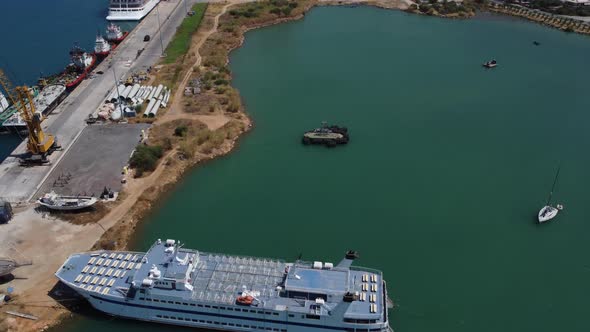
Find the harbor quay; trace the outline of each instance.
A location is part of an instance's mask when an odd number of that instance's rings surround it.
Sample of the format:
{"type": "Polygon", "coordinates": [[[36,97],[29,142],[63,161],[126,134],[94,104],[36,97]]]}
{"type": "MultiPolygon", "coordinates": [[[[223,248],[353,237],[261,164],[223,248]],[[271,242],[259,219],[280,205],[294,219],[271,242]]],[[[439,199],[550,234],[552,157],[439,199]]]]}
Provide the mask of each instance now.
{"type": "MultiPolygon", "coordinates": [[[[139,134],[130,135],[123,130],[111,130],[108,134],[121,135],[104,139],[98,137],[92,142],[79,139],[87,125],[86,121],[90,115],[94,113],[113,89],[116,81],[123,79],[132,72],[145,69],[155,64],[163,54],[165,47],[171,40],[186,14],[183,8],[182,0],[161,1],[156,10],[152,10],[130,33],[120,45],[63,101],[43,123],[43,130],[56,136],[61,149],[54,152],[49,156],[49,163],[43,166],[23,167],[18,160],[26,153],[26,141],[22,142],[0,165],[0,197],[12,203],[25,203],[34,198],[42,187],[45,182],[56,177],[51,174],[62,170],[56,168],[59,164],[76,165],[76,160],[83,157],[76,155],[75,151],[86,151],[84,158],[93,158],[92,151],[108,151],[112,142],[121,142],[126,148],[116,150],[127,159],[140,139],[139,134]],[[145,36],[151,36],[149,41],[144,41],[145,36]],[[132,144],[120,140],[133,140],[132,144]],[[74,148],[76,144],[89,144],[74,148]]],[[[116,177],[120,178],[121,168],[111,163],[92,163],[92,173],[106,175],[105,184],[112,183],[112,179],[116,177]]],[[[62,190],[70,190],[69,194],[78,194],[83,187],[75,186],[75,188],[62,188],[62,190]]],[[[79,168],[73,168],[66,171],[74,178],[78,170],[88,172],[79,168]]],[[[187,1],[187,5],[198,2],[193,0],[187,1]]],[[[90,126],[99,126],[97,123],[90,126]]]]}

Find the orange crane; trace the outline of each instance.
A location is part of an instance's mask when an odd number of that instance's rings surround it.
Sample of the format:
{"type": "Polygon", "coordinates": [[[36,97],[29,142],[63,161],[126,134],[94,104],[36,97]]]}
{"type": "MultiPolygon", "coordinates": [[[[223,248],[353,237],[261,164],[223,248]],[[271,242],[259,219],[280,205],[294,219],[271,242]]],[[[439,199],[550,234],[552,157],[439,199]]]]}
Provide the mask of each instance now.
{"type": "Polygon", "coordinates": [[[22,118],[25,121],[28,131],[27,151],[32,155],[24,161],[29,162],[47,162],[46,156],[58,148],[56,138],[50,134],[46,134],[42,129],[41,124],[45,117],[40,113],[36,112],[34,102],[30,90],[27,86],[21,86],[14,88],[2,70],[0,68],[0,85],[6,92],[9,98],[12,102],[13,107],[17,108],[22,118]]]}

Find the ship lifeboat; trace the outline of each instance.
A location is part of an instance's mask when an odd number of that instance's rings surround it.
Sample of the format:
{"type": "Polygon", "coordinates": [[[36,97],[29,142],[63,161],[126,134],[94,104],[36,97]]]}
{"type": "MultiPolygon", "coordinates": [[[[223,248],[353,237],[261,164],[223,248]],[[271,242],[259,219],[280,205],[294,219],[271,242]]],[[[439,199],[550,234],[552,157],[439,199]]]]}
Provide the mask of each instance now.
{"type": "Polygon", "coordinates": [[[253,296],[248,295],[246,296],[238,296],[236,300],[236,303],[239,305],[249,306],[253,304],[254,298],[253,296]]]}

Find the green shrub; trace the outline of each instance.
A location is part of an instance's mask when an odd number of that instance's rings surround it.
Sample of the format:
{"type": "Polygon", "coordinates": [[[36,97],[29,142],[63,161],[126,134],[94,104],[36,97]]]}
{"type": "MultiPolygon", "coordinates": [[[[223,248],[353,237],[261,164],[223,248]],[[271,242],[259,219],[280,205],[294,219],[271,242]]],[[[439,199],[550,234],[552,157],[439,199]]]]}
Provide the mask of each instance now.
{"type": "Polygon", "coordinates": [[[282,11],[283,15],[287,16],[290,15],[293,9],[292,7],[286,7],[282,9],[282,11]]]}
{"type": "Polygon", "coordinates": [[[174,131],[174,134],[175,136],[184,137],[186,136],[188,130],[187,126],[181,125],[183,126],[176,127],[174,131]]]}
{"type": "Polygon", "coordinates": [[[157,162],[163,155],[163,148],[160,146],[155,146],[141,145],[140,143],[137,147],[133,155],[130,160],[130,167],[137,170],[137,176],[141,176],[144,171],[152,171],[157,167],[157,162]]]}

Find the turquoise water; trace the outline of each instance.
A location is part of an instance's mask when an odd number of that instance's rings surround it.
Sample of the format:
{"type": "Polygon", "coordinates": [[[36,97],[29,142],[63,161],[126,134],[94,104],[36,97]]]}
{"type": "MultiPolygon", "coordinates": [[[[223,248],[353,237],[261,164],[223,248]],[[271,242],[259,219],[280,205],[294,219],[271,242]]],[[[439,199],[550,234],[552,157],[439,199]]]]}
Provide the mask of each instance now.
{"type": "MultiPolygon", "coordinates": [[[[0,1],[0,66],[6,73],[15,86],[23,84],[34,85],[41,74],[47,75],[60,72],[70,62],[69,52],[75,42],[88,51],[93,51],[96,35],[99,31],[104,34],[108,23],[105,19],[108,9],[108,0],[43,0],[9,1],[0,1]]],[[[1,135],[0,140],[0,161],[18,145],[20,139],[11,135],[1,135]]],[[[124,22],[120,26],[125,29],[131,29],[136,23],[124,22]]]]}
{"type": "MultiPolygon", "coordinates": [[[[231,54],[231,70],[256,128],[242,139],[238,148],[230,155],[200,166],[189,174],[144,223],[132,248],[145,251],[156,238],[179,238],[189,247],[209,251],[277,257],[292,260],[302,253],[304,259],[337,262],[348,248],[357,249],[362,255],[357,264],[384,270],[390,294],[397,306],[391,313],[391,325],[397,332],[464,331],[588,331],[590,260],[587,256],[590,212],[588,198],[590,155],[585,151],[590,139],[590,101],[587,97],[590,39],[521,21],[489,19],[447,20],[363,7],[363,8],[315,8],[303,20],[248,32],[244,46],[231,54]],[[350,127],[351,144],[333,149],[301,146],[301,134],[324,120],[350,127]],[[555,198],[566,207],[556,220],[541,227],[534,224],[535,214],[543,206],[559,161],[563,166],[555,198]],[[501,65],[495,70],[484,70],[480,63],[495,57],[501,65]]],[[[185,330],[91,314],[80,316],[60,328],[69,331],[136,331],[185,330]]]]}

